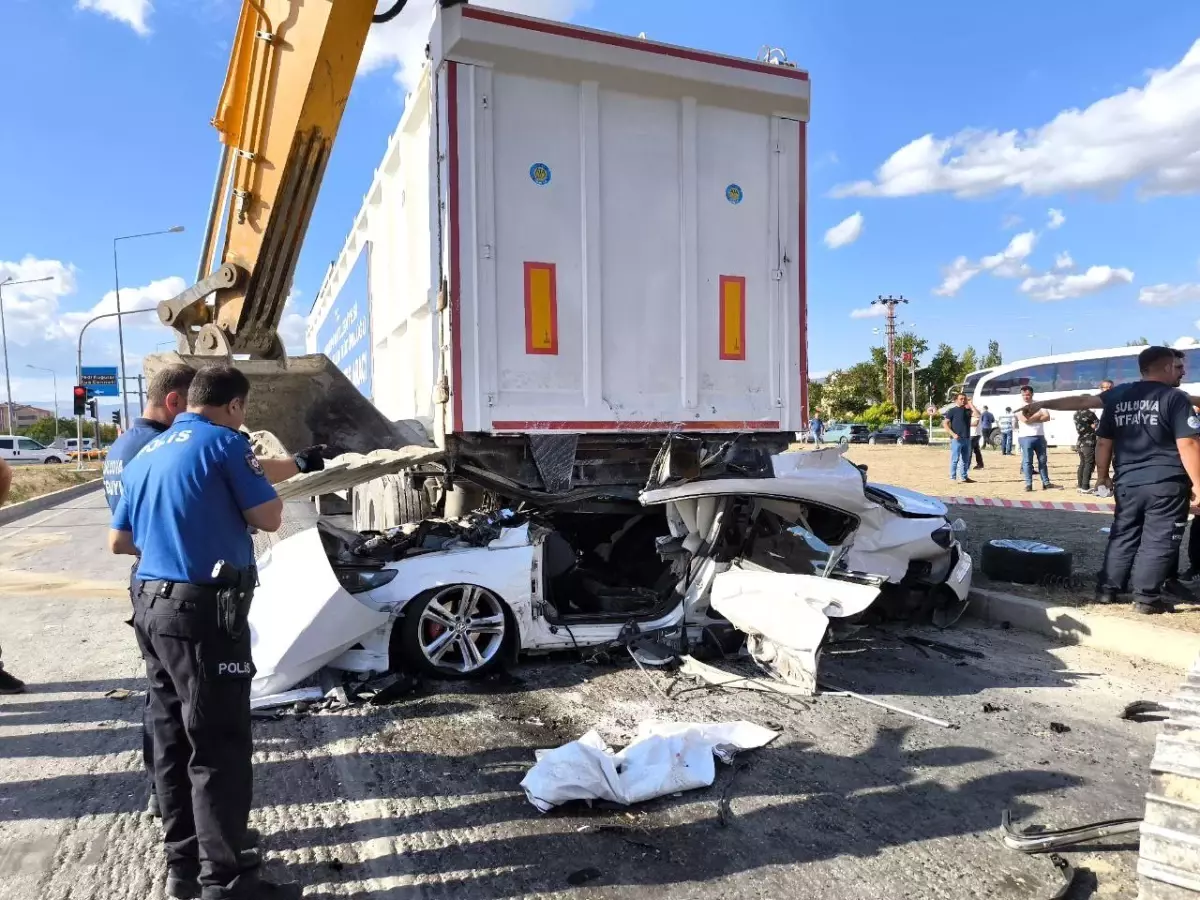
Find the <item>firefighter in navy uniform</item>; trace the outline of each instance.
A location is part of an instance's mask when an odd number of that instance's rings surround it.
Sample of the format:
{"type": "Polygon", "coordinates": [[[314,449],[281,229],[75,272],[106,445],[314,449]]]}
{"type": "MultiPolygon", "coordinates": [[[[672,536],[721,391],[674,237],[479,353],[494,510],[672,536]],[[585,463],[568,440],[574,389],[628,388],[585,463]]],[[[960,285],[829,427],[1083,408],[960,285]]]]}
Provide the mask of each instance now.
{"type": "Polygon", "coordinates": [[[1105,391],[1096,447],[1097,484],[1112,488],[1109,467],[1115,464],[1115,512],[1097,588],[1100,602],[1114,602],[1117,594],[1132,587],[1135,610],[1149,614],[1173,611],[1173,604],[1163,590],[1180,590],[1176,577],[1180,545],[1190,506],[1196,502],[1196,486],[1200,485],[1200,421],[1188,396],[1178,389],[1185,372],[1182,352],[1158,345],[1142,351],[1138,358],[1142,379],[1105,391]]]}
{"type": "Polygon", "coordinates": [[[252,743],[249,698],[253,670],[247,616],[254,583],[253,550],[249,528],[272,532],[281,526],[282,506],[241,428],[250,386],[244,374],[229,365],[200,368],[189,387],[187,412],[177,416],[172,426],[149,442],[123,472],[123,493],[114,513],[109,540],[111,551],[141,556],[134,584],[134,627],[150,681],[149,719],[153,733],[156,790],[162,814],[168,866],[168,897],[225,900],[240,898],[300,898],[298,884],[273,885],[259,878],[257,853],[243,850],[252,789],[252,743]]]}

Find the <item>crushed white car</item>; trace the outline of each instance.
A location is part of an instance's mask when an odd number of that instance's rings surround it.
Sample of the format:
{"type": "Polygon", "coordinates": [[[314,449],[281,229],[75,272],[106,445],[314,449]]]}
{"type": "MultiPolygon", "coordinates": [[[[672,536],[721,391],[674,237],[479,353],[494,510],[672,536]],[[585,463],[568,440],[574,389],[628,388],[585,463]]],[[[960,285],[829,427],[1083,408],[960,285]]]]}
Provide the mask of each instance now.
{"type": "MultiPolygon", "coordinates": [[[[817,654],[829,631],[872,615],[929,615],[941,626],[954,622],[966,607],[972,565],[941,502],[903,489],[868,484],[864,473],[834,449],[774,456],[764,477],[740,477],[737,470],[673,480],[643,492],[637,510],[571,511],[552,507],[481,512],[457,521],[429,519],[382,533],[352,531],[320,517],[308,527],[291,527],[258,554],[260,582],[250,614],[255,667],[253,697],[284,692],[325,666],[361,674],[415,668],[440,677],[480,677],[520,654],[602,646],[649,633],[682,650],[705,634],[743,632],[805,679],[814,680],[817,654]]],[[[329,471],[295,479],[282,492],[285,497],[311,496],[414,463],[402,452],[341,460],[329,471]]]]}

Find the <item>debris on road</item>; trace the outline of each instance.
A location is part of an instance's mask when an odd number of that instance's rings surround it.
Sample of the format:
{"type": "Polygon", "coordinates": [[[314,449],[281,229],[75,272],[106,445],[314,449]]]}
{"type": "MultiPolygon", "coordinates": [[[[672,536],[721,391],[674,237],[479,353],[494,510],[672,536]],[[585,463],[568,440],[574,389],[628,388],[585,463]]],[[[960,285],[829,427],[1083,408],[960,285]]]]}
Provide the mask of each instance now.
{"type": "Polygon", "coordinates": [[[1120,718],[1139,723],[1164,721],[1169,718],[1170,712],[1168,707],[1160,703],[1153,701],[1139,700],[1129,704],[1121,711],[1120,718]]]}
{"type": "Polygon", "coordinates": [[[250,704],[251,710],[268,710],[296,704],[302,702],[313,702],[321,700],[325,695],[324,690],[318,686],[295,689],[279,693],[251,699],[250,704]]]}
{"type": "Polygon", "coordinates": [[[117,688],[105,692],[104,696],[109,699],[118,700],[124,700],[132,696],[133,692],[127,689],[121,688],[117,688]]]}
{"type": "Polygon", "coordinates": [[[1057,722],[1050,722],[1049,725],[1051,731],[1057,734],[1065,734],[1070,732],[1071,728],[1063,723],[1057,722]]]}
{"type": "Polygon", "coordinates": [[[745,762],[737,765],[733,770],[718,801],[718,819],[721,827],[728,827],[733,817],[730,796],[734,783],[738,775],[750,767],[751,763],[745,762]]]}
{"type": "Polygon", "coordinates": [[[1074,882],[1075,872],[1072,866],[1062,857],[1056,854],[1051,854],[1049,859],[1062,877],[1062,884],[1058,891],[1051,895],[1050,900],[1060,900],[1066,896],[1074,882]]]}
{"type": "Polygon", "coordinates": [[[1010,812],[1006,809],[1002,814],[1001,830],[1005,846],[1011,849],[1030,854],[1068,848],[1083,843],[1111,836],[1138,832],[1142,821],[1139,817],[1109,820],[1060,830],[1019,831],[1012,826],[1010,812]]]}
{"type": "Polygon", "coordinates": [[[995,704],[986,701],[982,706],[982,711],[985,713],[992,713],[1008,711],[1006,707],[995,704]]]}
{"type": "Polygon", "coordinates": [[[738,690],[748,690],[779,694],[791,697],[807,699],[812,696],[809,690],[777,680],[741,675],[723,670],[700,661],[689,655],[684,655],[681,659],[680,673],[695,678],[705,685],[738,690]]]}
{"type": "Polygon", "coordinates": [[[878,587],[801,575],[732,569],[715,577],[710,594],[710,607],[722,615],[738,630],[747,634],[746,645],[752,657],[782,681],[805,690],[810,696],[816,692],[818,653],[832,617],[850,617],[864,612],[880,594],[878,587]]]}
{"type": "Polygon", "coordinates": [[[536,762],[520,783],[530,802],[542,812],[572,800],[604,800],[626,805],[711,785],[716,777],[714,757],[728,764],[739,751],[761,748],[776,738],[779,733],[745,721],[718,724],[642,722],[635,738],[624,750],[614,753],[594,729],[578,739],[555,749],[536,751],[536,762]]]}
{"type": "Polygon", "coordinates": [[[823,682],[818,684],[824,695],[835,696],[846,696],[898,713],[947,729],[956,727],[953,723],[932,717],[880,700],[862,695],[828,683],[823,682]]]}

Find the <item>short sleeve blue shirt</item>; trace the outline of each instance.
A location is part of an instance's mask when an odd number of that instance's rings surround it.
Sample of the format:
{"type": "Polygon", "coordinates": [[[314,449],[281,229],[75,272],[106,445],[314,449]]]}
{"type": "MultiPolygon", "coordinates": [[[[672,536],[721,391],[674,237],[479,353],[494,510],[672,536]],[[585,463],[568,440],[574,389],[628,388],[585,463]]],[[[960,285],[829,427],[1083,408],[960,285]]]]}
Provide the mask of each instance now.
{"type": "Polygon", "coordinates": [[[253,544],[242,512],[276,498],[275,490],[267,480],[246,436],[192,412],[179,415],[170,429],[148,442],[123,471],[123,492],[113,516],[112,528],[130,532],[141,557],[137,574],[139,579],[204,584],[213,584],[212,569],[220,559],[240,568],[253,563],[253,544]]]}
{"type": "Polygon", "coordinates": [[[125,466],[134,459],[147,443],[167,430],[168,426],[154,420],[140,417],[135,419],[132,427],[118,438],[109,449],[103,468],[103,485],[110,512],[114,512],[122,494],[122,474],[125,466]]]}

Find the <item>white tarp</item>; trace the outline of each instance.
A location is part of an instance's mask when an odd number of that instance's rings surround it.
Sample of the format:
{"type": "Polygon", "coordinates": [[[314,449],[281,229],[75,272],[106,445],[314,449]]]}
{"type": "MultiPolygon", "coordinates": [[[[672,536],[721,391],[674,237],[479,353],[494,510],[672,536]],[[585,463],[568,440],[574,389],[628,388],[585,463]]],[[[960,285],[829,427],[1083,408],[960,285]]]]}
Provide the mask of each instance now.
{"type": "Polygon", "coordinates": [[[542,813],[571,800],[605,800],[627,805],[712,784],[715,778],[715,756],[728,763],[737,752],[764,746],[776,738],[779,733],[745,721],[715,724],[656,722],[641,722],[636,738],[622,751],[614,753],[593,729],[579,739],[552,750],[536,751],[536,762],[521,783],[530,802],[542,813]]]}
{"type": "Polygon", "coordinates": [[[710,595],[711,608],[725,617],[736,629],[747,634],[747,642],[752,655],[784,680],[811,693],[816,693],[817,655],[831,617],[850,617],[865,611],[877,599],[879,588],[815,576],[750,570],[735,567],[715,576],[710,595]]]}

